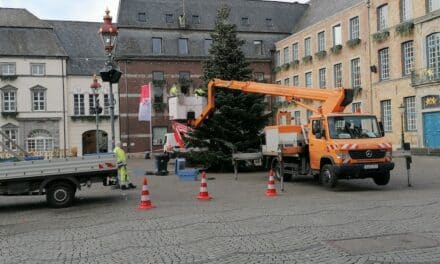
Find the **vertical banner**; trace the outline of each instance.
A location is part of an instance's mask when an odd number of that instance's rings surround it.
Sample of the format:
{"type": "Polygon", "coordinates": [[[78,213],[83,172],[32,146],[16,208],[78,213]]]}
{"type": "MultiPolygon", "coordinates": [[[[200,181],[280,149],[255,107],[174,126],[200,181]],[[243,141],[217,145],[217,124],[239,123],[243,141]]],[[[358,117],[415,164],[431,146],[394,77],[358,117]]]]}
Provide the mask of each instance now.
{"type": "Polygon", "coordinates": [[[150,84],[146,84],[141,86],[139,109],[138,120],[141,121],[151,121],[151,93],[150,84]]]}

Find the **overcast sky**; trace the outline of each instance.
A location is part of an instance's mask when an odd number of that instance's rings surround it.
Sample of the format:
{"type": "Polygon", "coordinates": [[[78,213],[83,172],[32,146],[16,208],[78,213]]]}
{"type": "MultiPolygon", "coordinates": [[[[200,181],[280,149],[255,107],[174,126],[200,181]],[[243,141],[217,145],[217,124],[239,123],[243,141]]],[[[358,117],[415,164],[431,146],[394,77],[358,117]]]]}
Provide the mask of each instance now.
{"type": "MultiPolygon", "coordinates": [[[[71,1],[61,0],[0,0],[0,7],[26,8],[29,11],[41,19],[56,20],[94,21],[101,22],[106,8],[107,6],[111,12],[110,13],[113,17],[113,21],[117,21],[117,12],[119,0],[75,0],[71,1]]],[[[277,1],[294,2],[295,0],[279,0],[277,1]]],[[[306,2],[309,0],[296,0],[297,2],[306,2]]]]}

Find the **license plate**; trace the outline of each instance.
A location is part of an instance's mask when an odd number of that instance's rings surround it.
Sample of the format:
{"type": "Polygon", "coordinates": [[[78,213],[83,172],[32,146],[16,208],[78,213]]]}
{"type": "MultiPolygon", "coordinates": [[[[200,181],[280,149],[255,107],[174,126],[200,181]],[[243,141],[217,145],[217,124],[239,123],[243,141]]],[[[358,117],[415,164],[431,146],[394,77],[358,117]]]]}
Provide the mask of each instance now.
{"type": "Polygon", "coordinates": [[[378,169],[378,164],[366,164],[368,165],[364,165],[364,169],[378,169]]]}

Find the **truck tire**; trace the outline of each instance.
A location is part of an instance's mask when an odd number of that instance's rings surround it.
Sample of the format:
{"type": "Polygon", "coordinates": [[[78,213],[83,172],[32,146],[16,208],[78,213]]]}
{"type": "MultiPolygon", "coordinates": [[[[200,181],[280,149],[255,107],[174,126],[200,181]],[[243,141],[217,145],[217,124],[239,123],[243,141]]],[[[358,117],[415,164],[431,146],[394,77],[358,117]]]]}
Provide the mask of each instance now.
{"type": "Polygon", "coordinates": [[[385,173],[377,176],[374,176],[373,179],[376,185],[383,186],[388,184],[390,180],[390,173],[389,171],[385,173]]]}
{"type": "Polygon", "coordinates": [[[321,168],[320,179],[320,183],[327,188],[329,188],[330,189],[335,187],[337,183],[337,179],[338,181],[336,174],[334,173],[333,166],[330,164],[326,164],[321,168]]]}
{"type": "Polygon", "coordinates": [[[61,208],[68,207],[73,203],[75,195],[76,188],[71,184],[66,182],[54,182],[49,185],[46,189],[46,198],[47,202],[51,207],[56,208],[61,208]]]}
{"type": "MultiPolygon", "coordinates": [[[[281,169],[280,162],[276,162],[274,167],[274,171],[275,177],[278,181],[281,181],[281,169]]],[[[287,182],[292,180],[292,175],[284,173],[284,177],[283,181],[287,182]]]]}

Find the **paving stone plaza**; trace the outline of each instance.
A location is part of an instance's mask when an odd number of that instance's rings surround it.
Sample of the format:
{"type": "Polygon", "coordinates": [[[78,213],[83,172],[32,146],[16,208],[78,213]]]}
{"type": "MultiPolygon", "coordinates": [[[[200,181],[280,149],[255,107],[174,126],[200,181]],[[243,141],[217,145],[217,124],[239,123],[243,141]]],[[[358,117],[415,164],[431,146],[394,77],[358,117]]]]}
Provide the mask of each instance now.
{"type": "Polygon", "coordinates": [[[78,192],[75,206],[63,209],[48,209],[44,197],[0,197],[0,263],[302,263],[361,263],[365,264],[382,263],[440,263],[440,178],[437,167],[438,157],[414,157],[413,172],[413,188],[406,187],[406,173],[401,159],[395,159],[397,167],[393,170],[390,184],[384,187],[376,186],[371,179],[343,182],[333,191],[326,190],[312,179],[299,179],[285,184],[285,192],[275,197],[266,197],[267,172],[240,173],[236,182],[232,173],[218,174],[208,174],[208,192],[214,199],[210,201],[199,201],[194,197],[199,193],[199,181],[189,182],[179,181],[175,175],[148,177],[151,202],[158,207],[147,211],[136,210],[140,198],[142,175],[145,170],[153,170],[153,160],[130,160],[129,166],[138,189],[123,192],[98,185],[78,192]]]}

